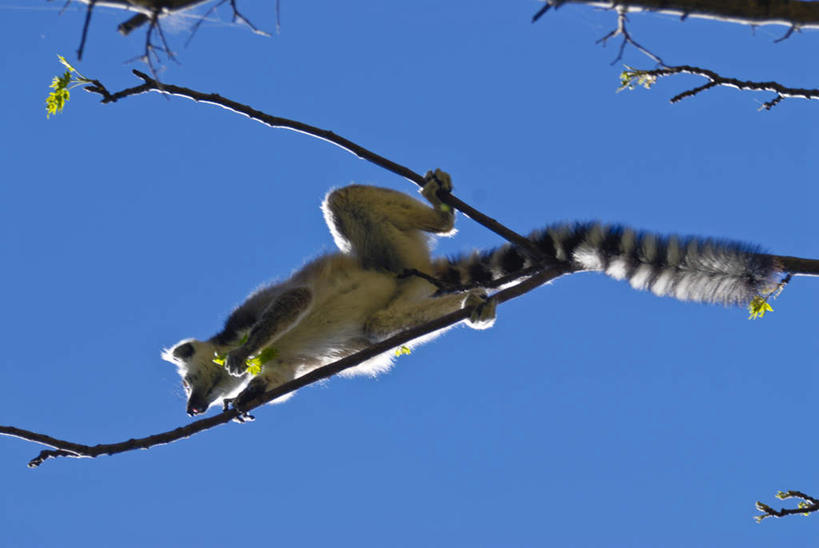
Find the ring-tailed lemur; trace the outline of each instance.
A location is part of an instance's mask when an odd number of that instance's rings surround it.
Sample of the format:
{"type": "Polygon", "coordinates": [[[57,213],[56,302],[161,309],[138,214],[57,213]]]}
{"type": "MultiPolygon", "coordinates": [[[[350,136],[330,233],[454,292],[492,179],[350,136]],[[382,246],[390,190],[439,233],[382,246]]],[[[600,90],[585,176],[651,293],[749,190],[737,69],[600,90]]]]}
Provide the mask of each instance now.
{"type": "MultiPolygon", "coordinates": [[[[680,299],[726,304],[743,304],[777,284],[784,269],[772,256],[759,253],[756,248],[732,242],[661,236],[596,223],[555,225],[528,236],[542,255],[536,262],[518,246],[509,244],[492,250],[454,258],[431,259],[425,233],[444,234],[453,231],[454,213],[438,198],[438,191],[450,192],[451,180],[445,172],[428,173],[422,193],[432,208],[398,191],[356,184],[329,192],[322,206],[325,219],[340,251],[318,257],[284,281],[256,291],[230,315],[222,331],[204,342],[187,338],[164,352],[163,359],[176,364],[188,396],[187,412],[194,416],[231,397],[237,409],[257,395],[401,331],[467,306],[484,303],[467,323],[476,328],[487,328],[494,320],[494,301],[483,301],[484,288],[534,267],[567,266],[571,271],[596,270],[630,282],[633,287],[680,299]],[[246,360],[262,355],[266,359],[259,374],[252,377],[247,371],[246,360]],[[462,290],[443,294],[425,277],[462,290]],[[224,367],[213,361],[219,356],[224,357],[224,367]]],[[[386,354],[359,365],[351,373],[376,373],[389,367],[390,357],[386,354]]]]}

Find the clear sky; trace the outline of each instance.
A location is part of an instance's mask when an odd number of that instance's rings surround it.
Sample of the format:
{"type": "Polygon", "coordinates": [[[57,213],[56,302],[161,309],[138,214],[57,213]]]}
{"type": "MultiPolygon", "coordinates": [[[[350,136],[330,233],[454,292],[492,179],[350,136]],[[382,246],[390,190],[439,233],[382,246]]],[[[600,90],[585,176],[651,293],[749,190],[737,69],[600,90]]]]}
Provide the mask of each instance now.
{"type": "MultiPolygon", "coordinates": [[[[482,332],[460,328],[398,360],[393,371],[376,379],[337,379],[303,390],[283,405],[258,409],[254,424],[224,426],[168,446],[91,460],[52,460],[33,472],[24,466],[40,446],[0,437],[0,528],[5,546],[203,546],[261,544],[284,546],[675,546],[766,547],[815,542],[818,516],[754,523],[754,500],[772,503],[779,488],[817,493],[815,416],[819,279],[797,278],[762,321],[748,321],[746,311],[660,299],[596,274],[570,276],[499,308],[496,328],[482,332]]],[[[164,81],[222,94],[268,112],[333,130],[419,172],[440,167],[452,173],[457,195],[522,233],[557,220],[600,219],[663,232],[717,236],[757,243],[775,253],[816,257],[818,104],[788,99],[769,113],[756,110],[770,96],[720,88],[673,106],[667,98],[702,81],[691,76],[660,82],[655,89],[615,94],[622,65],[610,65],[619,44],[594,45],[616,23],[613,14],[569,6],[530,24],[538,2],[347,2],[282,0],[282,32],[267,39],[220,21],[205,23],[185,50],[187,18],[166,26],[181,63],[165,62],[164,81]]],[[[317,206],[328,189],[355,181],[415,192],[414,185],[324,142],[292,132],[269,129],[224,110],[152,94],[108,106],[77,90],[65,113],[46,121],[44,101],[60,53],[74,61],[84,13],[77,5],[58,16],[59,3],[0,0],[0,164],[0,252],[3,256],[0,373],[0,422],[84,443],[114,442],[187,424],[183,392],[174,369],[160,360],[160,350],[184,337],[208,338],[251,289],[287,274],[333,244],[317,206]]],[[[784,30],[635,14],[630,20],[634,37],[673,64],[705,65],[728,75],[815,88],[818,35],[810,30],[773,45],[784,30]]],[[[100,9],[95,14],[81,71],[115,89],[137,84],[126,61],[140,53],[143,35],[122,38],[114,30],[124,14],[100,9]]],[[[458,236],[439,242],[436,254],[500,245],[501,239],[460,215],[458,236]]],[[[273,30],[273,1],[239,3],[258,26],[273,30]]],[[[649,68],[652,62],[629,49],[623,62],[649,68]]]]}

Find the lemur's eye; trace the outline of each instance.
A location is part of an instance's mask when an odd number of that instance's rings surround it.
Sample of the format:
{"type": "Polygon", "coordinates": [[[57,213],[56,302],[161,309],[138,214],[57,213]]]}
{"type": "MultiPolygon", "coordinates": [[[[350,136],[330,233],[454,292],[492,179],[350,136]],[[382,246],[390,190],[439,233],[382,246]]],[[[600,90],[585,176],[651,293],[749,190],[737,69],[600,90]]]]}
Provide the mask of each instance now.
{"type": "Polygon", "coordinates": [[[174,357],[181,359],[185,359],[189,358],[194,354],[195,350],[191,343],[186,343],[181,345],[174,349],[172,353],[174,357]]]}
{"type": "Polygon", "coordinates": [[[185,379],[182,379],[182,384],[185,390],[188,392],[190,391],[190,386],[189,382],[185,379]]]}

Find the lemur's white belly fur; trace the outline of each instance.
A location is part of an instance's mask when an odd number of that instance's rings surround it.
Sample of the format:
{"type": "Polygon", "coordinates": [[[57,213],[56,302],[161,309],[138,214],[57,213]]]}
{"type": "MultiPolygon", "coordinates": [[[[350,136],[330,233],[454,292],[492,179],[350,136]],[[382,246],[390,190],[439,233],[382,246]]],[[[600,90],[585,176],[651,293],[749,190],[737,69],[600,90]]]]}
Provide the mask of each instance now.
{"type": "Polygon", "coordinates": [[[362,269],[346,256],[332,256],[323,258],[324,264],[311,264],[308,268],[317,267],[321,272],[309,286],[314,296],[309,308],[295,326],[280,337],[273,345],[277,352],[276,362],[281,366],[286,364],[296,366],[301,370],[312,369],[364,348],[370,343],[364,330],[367,321],[373,313],[386,307],[395,296],[399,282],[394,274],[362,269]]]}

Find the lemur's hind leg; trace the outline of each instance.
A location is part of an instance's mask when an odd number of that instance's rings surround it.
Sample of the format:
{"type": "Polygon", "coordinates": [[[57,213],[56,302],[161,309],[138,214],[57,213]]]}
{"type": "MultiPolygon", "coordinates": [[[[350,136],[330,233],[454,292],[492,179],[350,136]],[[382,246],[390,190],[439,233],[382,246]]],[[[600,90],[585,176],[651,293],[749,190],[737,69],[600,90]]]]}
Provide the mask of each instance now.
{"type": "Polygon", "coordinates": [[[414,268],[425,272],[429,272],[429,253],[423,232],[436,233],[447,233],[452,231],[454,224],[454,212],[441,204],[436,192],[441,188],[448,190],[452,186],[449,177],[438,169],[437,177],[430,173],[422,194],[431,202],[432,208],[405,194],[388,189],[352,184],[329,193],[322,207],[326,221],[339,248],[360,258],[364,267],[386,269],[398,273],[414,268]]]}
{"type": "Polygon", "coordinates": [[[434,289],[427,281],[416,278],[403,282],[405,285],[398,297],[386,308],[375,313],[368,319],[364,327],[365,334],[373,342],[381,341],[401,331],[418,326],[466,307],[476,307],[467,322],[472,328],[483,329],[491,326],[495,318],[495,300],[486,298],[484,291],[479,289],[458,293],[452,293],[433,297],[434,289]]]}

